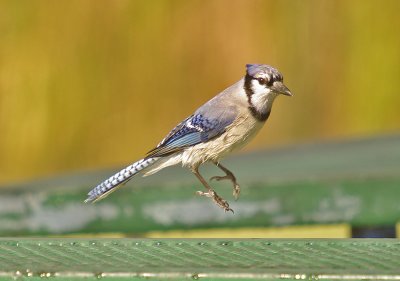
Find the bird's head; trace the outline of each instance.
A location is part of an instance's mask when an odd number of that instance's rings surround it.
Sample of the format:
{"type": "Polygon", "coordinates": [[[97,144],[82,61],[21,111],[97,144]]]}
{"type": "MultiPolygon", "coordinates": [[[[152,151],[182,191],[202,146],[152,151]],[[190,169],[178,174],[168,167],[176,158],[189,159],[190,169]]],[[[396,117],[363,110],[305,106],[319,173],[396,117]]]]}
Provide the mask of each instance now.
{"type": "Polygon", "coordinates": [[[287,87],[283,83],[283,76],[278,70],[268,65],[258,64],[247,64],[246,67],[247,68],[246,75],[244,79],[244,88],[251,113],[258,119],[261,121],[265,121],[269,116],[273,102],[276,96],[281,95],[291,96],[293,95],[287,87]]]}
{"type": "Polygon", "coordinates": [[[246,67],[247,69],[246,74],[245,81],[253,92],[252,94],[267,94],[272,93],[276,95],[281,94],[288,96],[292,96],[292,94],[288,88],[283,84],[283,77],[281,73],[276,69],[268,65],[258,64],[247,64],[246,67]]]}

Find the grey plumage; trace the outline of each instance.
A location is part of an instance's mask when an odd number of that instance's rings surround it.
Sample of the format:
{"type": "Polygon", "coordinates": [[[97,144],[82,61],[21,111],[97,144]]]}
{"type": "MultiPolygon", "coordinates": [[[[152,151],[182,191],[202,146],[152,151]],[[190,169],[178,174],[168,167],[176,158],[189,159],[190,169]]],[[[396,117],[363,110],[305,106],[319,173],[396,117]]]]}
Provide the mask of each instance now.
{"type": "Polygon", "coordinates": [[[232,211],[227,201],[221,198],[201,175],[198,170],[199,166],[206,162],[211,162],[221,169],[227,175],[210,178],[218,180],[230,180],[234,186],[233,193],[236,199],[239,195],[240,189],[232,172],[220,164],[220,159],[228,153],[240,148],[248,142],[259,130],[268,118],[270,114],[273,102],[278,94],[293,95],[283,83],[283,76],[274,68],[268,65],[248,64],[245,77],[210,100],[198,109],[194,113],[179,124],[152,150],[143,158],[117,173],[97,186],[88,193],[88,197],[85,202],[95,202],[115,191],[117,187],[131,179],[136,174],[150,175],[168,166],[179,164],[190,169],[196,176],[206,189],[206,193],[198,190],[197,194],[211,198],[215,203],[226,211],[232,211]]]}

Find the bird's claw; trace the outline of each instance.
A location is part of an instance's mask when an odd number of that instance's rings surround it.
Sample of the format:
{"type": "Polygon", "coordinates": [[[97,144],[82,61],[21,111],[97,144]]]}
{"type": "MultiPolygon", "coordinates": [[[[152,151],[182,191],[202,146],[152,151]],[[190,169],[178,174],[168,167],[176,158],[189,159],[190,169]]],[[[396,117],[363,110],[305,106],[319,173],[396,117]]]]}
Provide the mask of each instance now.
{"type": "Polygon", "coordinates": [[[234,176],[228,175],[224,175],[226,176],[214,176],[210,178],[210,181],[215,180],[219,181],[224,180],[229,180],[232,182],[233,186],[233,195],[235,199],[235,201],[238,200],[240,193],[240,187],[238,183],[237,184],[236,179],[234,176]]]}
{"type": "Polygon", "coordinates": [[[234,183],[233,191],[233,195],[235,199],[235,201],[237,201],[239,197],[240,193],[240,186],[236,183],[235,185],[234,183]]]}
{"type": "Polygon", "coordinates": [[[215,191],[211,190],[207,191],[209,192],[197,191],[196,193],[197,195],[202,196],[208,197],[213,199],[214,203],[215,203],[225,211],[225,212],[230,211],[233,213],[234,213],[233,208],[232,210],[229,206],[229,203],[218,195],[215,191]]]}

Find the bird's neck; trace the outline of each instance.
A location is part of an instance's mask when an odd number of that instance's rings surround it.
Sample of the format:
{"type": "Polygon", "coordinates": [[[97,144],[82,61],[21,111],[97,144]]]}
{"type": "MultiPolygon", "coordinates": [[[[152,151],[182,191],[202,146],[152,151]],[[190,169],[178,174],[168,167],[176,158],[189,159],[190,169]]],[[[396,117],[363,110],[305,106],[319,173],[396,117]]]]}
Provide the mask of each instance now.
{"type": "Polygon", "coordinates": [[[266,100],[261,103],[255,103],[253,102],[254,98],[254,95],[250,100],[249,107],[248,107],[253,117],[262,122],[265,122],[268,118],[271,112],[274,97],[267,98],[266,100]]]}
{"type": "Polygon", "coordinates": [[[273,102],[274,102],[276,96],[277,95],[271,92],[270,93],[262,92],[254,92],[251,84],[251,80],[246,77],[244,81],[244,85],[243,88],[245,92],[247,98],[248,108],[252,116],[258,120],[258,121],[265,122],[268,118],[271,112],[273,102]]]}

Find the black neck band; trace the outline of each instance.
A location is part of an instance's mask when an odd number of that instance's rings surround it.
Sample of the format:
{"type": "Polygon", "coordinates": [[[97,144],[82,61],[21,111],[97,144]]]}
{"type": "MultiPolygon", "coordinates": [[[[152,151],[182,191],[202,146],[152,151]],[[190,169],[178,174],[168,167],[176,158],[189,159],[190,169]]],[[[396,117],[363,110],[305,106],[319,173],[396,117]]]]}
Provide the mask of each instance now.
{"type": "Polygon", "coordinates": [[[248,101],[249,106],[248,108],[253,117],[262,122],[265,122],[268,118],[270,114],[270,111],[262,112],[261,112],[257,110],[252,102],[252,95],[254,94],[252,89],[251,88],[251,82],[253,78],[250,75],[246,74],[244,81],[244,88],[248,101]]]}

